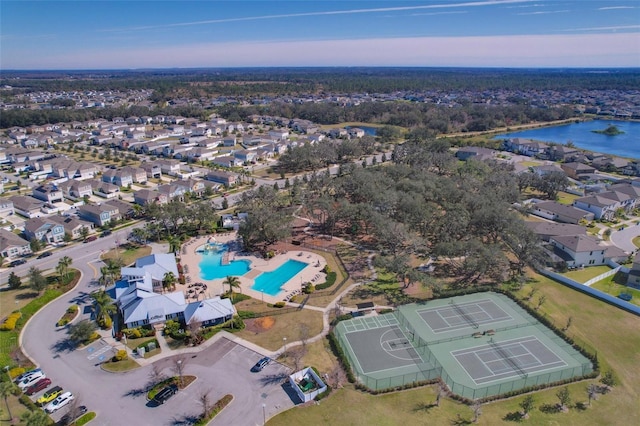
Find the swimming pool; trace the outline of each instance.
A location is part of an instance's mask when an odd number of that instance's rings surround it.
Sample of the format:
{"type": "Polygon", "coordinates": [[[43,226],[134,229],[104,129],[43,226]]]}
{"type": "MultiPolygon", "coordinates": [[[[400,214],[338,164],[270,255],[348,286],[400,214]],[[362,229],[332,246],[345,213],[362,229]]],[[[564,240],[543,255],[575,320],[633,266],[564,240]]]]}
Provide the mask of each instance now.
{"type": "Polygon", "coordinates": [[[257,276],[251,289],[262,292],[268,295],[275,296],[281,291],[281,286],[303,270],[309,264],[299,261],[290,259],[275,270],[270,272],[265,272],[257,276]]]}
{"type": "Polygon", "coordinates": [[[222,265],[222,259],[225,252],[229,249],[225,246],[221,246],[218,250],[204,250],[198,249],[196,251],[202,258],[198,265],[200,269],[200,277],[205,280],[224,278],[228,276],[241,276],[247,273],[250,269],[250,261],[246,260],[234,260],[225,265],[222,265]]]}

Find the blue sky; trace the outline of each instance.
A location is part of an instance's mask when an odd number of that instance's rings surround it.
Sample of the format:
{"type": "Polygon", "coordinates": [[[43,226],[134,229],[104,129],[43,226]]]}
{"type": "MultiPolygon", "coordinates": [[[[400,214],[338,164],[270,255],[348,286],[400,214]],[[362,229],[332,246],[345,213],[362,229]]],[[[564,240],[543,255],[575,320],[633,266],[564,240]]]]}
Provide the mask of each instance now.
{"type": "Polygon", "coordinates": [[[0,0],[0,69],[100,69],[277,66],[458,66],[481,67],[640,67],[640,3],[636,0],[553,0],[329,1],[318,0],[276,1],[109,1],[24,1],[0,0]]]}

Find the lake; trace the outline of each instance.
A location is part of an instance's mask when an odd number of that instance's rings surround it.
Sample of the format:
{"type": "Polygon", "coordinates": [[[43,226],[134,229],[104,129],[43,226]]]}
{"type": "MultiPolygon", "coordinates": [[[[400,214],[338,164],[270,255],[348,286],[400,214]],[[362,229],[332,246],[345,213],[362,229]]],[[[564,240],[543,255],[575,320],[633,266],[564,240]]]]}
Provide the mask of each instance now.
{"type": "Polygon", "coordinates": [[[605,120],[594,120],[585,122],[549,127],[526,130],[498,135],[493,139],[521,138],[532,139],[545,142],[553,142],[561,144],[565,144],[570,141],[578,148],[629,158],[640,158],[640,122],[605,120]],[[595,130],[604,130],[611,124],[617,126],[624,134],[609,136],[592,132],[595,130]]]}

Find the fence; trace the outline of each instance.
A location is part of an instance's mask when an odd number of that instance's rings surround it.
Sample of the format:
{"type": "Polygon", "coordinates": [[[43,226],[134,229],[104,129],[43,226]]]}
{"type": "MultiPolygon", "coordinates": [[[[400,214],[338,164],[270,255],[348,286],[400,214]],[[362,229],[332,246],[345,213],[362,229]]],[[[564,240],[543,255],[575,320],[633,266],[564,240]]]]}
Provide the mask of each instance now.
{"type": "Polygon", "coordinates": [[[617,272],[621,270],[622,266],[619,265],[613,269],[588,280],[582,285],[589,286],[590,286],[595,283],[611,276],[616,274],[617,272]]]}
{"type": "Polygon", "coordinates": [[[640,306],[635,305],[585,285],[574,281],[564,276],[545,269],[539,269],[538,272],[560,283],[606,302],[636,315],[640,316],[640,306]]]}

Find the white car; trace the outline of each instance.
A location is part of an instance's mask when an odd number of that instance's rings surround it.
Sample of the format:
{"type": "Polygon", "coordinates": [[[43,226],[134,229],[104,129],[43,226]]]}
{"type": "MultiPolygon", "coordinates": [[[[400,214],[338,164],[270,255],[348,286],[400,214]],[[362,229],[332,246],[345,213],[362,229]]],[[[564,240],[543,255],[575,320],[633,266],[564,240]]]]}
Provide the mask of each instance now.
{"type": "Polygon", "coordinates": [[[44,373],[41,371],[39,371],[32,374],[29,374],[28,376],[24,378],[18,383],[18,387],[22,390],[26,389],[26,388],[40,380],[46,377],[44,373]]]}
{"type": "Polygon", "coordinates": [[[69,392],[65,392],[57,397],[56,399],[51,402],[45,407],[45,411],[49,414],[53,413],[63,407],[70,403],[75,397],[69,392]]]}

